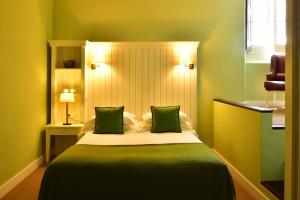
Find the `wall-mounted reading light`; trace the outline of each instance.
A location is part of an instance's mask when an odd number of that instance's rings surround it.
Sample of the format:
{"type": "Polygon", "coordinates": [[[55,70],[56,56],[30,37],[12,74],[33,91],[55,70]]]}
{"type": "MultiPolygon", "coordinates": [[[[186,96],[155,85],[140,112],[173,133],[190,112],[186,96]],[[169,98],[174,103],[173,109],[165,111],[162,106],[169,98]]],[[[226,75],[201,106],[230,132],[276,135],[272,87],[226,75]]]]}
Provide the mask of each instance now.
{"type": "Polygon", "coordinates": [[[192,53],[191,55],[192,49],[190,47],[186,46],[183,46],[179,48],[179,53],[180,51],[179,56],[181,65],[189,69],[194,69],[194,64],[192,62],[192,53]]]}
{"type": "Polygon", "coordinates": [[[194,69],[194,64],[190,63],[191,64],[185,64],[184,66],[189,68],[190,69],[194,69]]]}
{"type": "Polygon", "coordinates": [[[91,69],[98,69],[102,67],[104,67],[104,63],[100,63],[96,62],[98,63],[92,63],[91,65],[91,69]]]}
{"type": "Polygon", "coordinates": [[[91,46],[89,50],[90,52],[90,57],[91,69],[98,69],[105,68],[105,59],[106,55],[105,51],[105,47],[99,46],[91,46]]]}
{"type": "Polygon", "coordinates": [[[190,70],[194,69],[194,64],[189,62],[181,62],[181,66],[186,69],[190,69],[190,70]]]}

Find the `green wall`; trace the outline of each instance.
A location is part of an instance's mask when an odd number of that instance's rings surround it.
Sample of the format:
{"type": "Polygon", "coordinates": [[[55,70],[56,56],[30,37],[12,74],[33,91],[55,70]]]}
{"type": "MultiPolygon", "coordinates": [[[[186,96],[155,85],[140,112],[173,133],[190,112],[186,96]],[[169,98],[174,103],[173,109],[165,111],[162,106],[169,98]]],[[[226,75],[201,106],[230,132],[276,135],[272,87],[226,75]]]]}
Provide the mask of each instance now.
{"type": "Polygon", "coordinates": [[[272,124],[272,117],[270,117],[266,114],[262,115],[261,134],[261,159],[262,165],[261,180],[266,181],[273,181],[284,180],[284,165],[285,159],[284,157],[285,149],[284,145],[285,141],[285,129],[274,129],[269,125],[272,124]]]}
{"type": "Polygon", "coordinates": [[[245,99],[248,100],[264,100],[266,97],[266,91],[264,88],[264,82],[266,79],[266,74],[269,72],[270,68],[270,64],[264,63],[246,63],[245,66],[245,99]]]}
{"type": "MultiPolygon", "coordinates": [[[[270,63],[246,63],[245,66],[245,100],[258,101],[265,100],[267,92],[264,88],[264,82],[266,79],[266,75],[270,70],[270,63]]],[[[284,100],[284,93],[280,92],[281,93],[276,93],[276,99],[279,100],[284,100]]],[[[272,100],[271,94],[270,96],[270,100],[272,100]]]]}
{"type": "Polygon", "coordinates": [[[47,40],[50,38],[52,30],[52,0],[19,0],[15,1],[5,0],[1,0],[0,13],[0,41],[1,45],[0,50],[0,89],[1,93],[0,104],[0,169],[0,185],[1,185],[41,155],[42,155],[42,131],[46,122],[47,112],[47,40]]]}
{"type": "Polygon", "coordinates": [[[128,0],[112,0],[108,1],[100,0],[54,0],[54,39],[87,39],[93,41],[185,41],[189,40],[200,41],[198,71],[198,103],[199,116],[198,131],[202,140],[212,146],[212,125],[212,102],[213,98],[220,97],[233,100],[244,100],[244,1],[236,0],[217,1],[205,0],[154,0],[150,1],[128,0]]]}

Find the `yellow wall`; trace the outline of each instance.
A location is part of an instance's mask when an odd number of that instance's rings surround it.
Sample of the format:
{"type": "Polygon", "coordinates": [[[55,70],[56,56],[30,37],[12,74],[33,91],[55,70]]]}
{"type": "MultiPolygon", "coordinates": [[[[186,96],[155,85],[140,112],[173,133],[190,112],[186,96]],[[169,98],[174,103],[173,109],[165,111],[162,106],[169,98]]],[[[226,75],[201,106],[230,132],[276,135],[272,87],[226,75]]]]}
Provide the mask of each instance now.
{"type": "Polygon", "coordinates": [[[201,42],[199,51],[198,64],[198,123],[200,138],[205,142],[211,145],[213,144],[212,129],[213,125],[212,118],[212,100],[217,97],[235,100],[244,100],[244,1],[236,0],[217,1],[205,0],[154,0],[150,1],[128,0],[111,0],[107,1],[103,0],[54,0],[54,39],[87,39],[93,41],[184,41],[188,40],[201,42]]]}
{"type": "Polygon", "coordinates": [[[6,181],[42,154],[42,131],[46,123],[47,113],[47,41],[50,38],[52,30],[52,4],[51,0],[30,0],[32,1],[22,0],[13,1],[7,0],[2,0],[0,8],[0,89],[1,93],[0,98],[0,171],[0,186],[6,181]]]}
{"type": "Polygon", "coordinates": [[[247,177],[249,177],[250,181],[256,182],[260,181],[259,177],[260,173],[260,160],[261,156],[260,149],[260,140],[261,118],[260,113],[218,102],[214,102],[214,148],[243,174],[247,177]],[[251,120],[251,124],[249,123],[251,120]]]}
{"type": "Polygon", "coordinates": [[[214,104],[214,148],[219,153],[228,161],[266,196],[271,199],[277,199],[264,187],[259,183],[263,180],[279,180],[283,177],[284,143],[284,131],[272,130],[272,113],[263,113],[238,107],[215,101],[214,104]]]}

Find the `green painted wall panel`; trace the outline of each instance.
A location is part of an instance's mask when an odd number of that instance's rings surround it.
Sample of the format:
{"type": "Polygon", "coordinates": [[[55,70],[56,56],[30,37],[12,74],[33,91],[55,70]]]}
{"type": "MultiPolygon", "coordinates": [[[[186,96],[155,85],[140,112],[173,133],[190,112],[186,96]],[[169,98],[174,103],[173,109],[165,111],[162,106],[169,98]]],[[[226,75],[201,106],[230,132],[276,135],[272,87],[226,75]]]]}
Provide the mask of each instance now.
{"type": "MultiPolygon", "coordinates": [[[[245,100],[258,101],[265,100],[266,98],[267,92],[264,88],[264,82],[266,79],[266,75],[270,70],[270,64],[268,63],[246,63],[245,66],[245,100]]],[[[279,100],[284,100],[284,93],[280,92],[276,94],[276,99],[279,100]]],[[[270,96],[270,100],[272,100],[271,94],[270,96]]]]}
{"type": "Polygon", "coordinates": [[[281,129],[273,130],[270,124],[272,124],[272,117],[267,113],[262,114],[261,127],[261,149],[262,153],[261,160],[262,165],[261,180],[266,181],[273,181],[284,180],[284,155],[285,149],[284,145],[285,137],[285,130],[281,129]]]}
{"type": "Polygon", "coordinates": [[[1,93],[0,104],[0,169],[0,185],[6,181],[36,159],[42,154],[43,138],[42,131],[46,122],[47,112],[47,41],[52,33],[52,10],[53,4],[51,0],[33,0],[29,1],[23,0],[13,1],[5,0],[1,1],[0,12],[0,41],[1,45],[0,50],[0,89],[1,93]]]}
{"type": "Polygon", "coordinates": [[[217,1],[205,0],[154,0],[150,1],[128,0],[112,0],[108,1],[100,0],[54,0],[54,39],[87,39],[93,41],[188,41],[186,40],[200,41],[198,71],[198,113],[199,123],[198,123],[200,138],[205,142],[212,145],[213,141],[212,132],[212,102],[213,98],[220,97],[233,100],[244,100],[244,1],[236,0],[217,1]]]}
{"type": "Polygon", "coordinates": [[[264,82],[266,79],[266,74],[269,72],[270,68],[270,64],[258,63],[246,63],[245,66],[245,99],[248,100],[264,100],[266,97],[266,91],[264,88],[264,82]]]}

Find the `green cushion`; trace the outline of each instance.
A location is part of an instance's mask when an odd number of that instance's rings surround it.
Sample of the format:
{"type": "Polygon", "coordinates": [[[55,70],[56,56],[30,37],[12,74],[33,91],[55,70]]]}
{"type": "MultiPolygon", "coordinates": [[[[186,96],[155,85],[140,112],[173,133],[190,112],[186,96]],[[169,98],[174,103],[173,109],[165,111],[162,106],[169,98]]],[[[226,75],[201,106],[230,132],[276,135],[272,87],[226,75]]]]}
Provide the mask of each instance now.
{"type": "Polygon", "coordinates": [[[114,134],[122,134],[123,132],[123,116],[124,106],[120,107],[95,107],[95,112],[96,116],[95,123],[95,128],[94,133],[97,134],[107,134],[105,133],[114,134]]]}
{"type": "Polygon", "coordinates": [[[154,133],[173,132],[181,132],[180,121],[179,114],[180,106],[175,106],[159,107],[151,106],[152,118],[152,125],[151,132],[154,133]]]}

